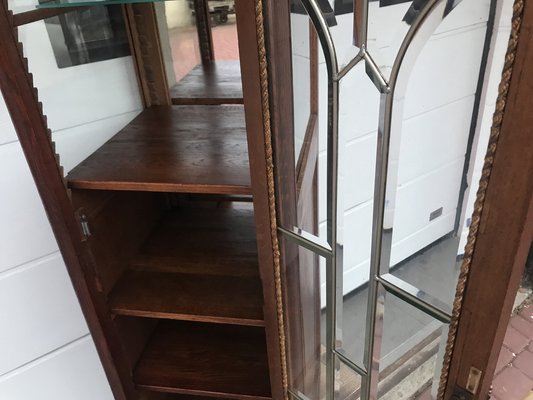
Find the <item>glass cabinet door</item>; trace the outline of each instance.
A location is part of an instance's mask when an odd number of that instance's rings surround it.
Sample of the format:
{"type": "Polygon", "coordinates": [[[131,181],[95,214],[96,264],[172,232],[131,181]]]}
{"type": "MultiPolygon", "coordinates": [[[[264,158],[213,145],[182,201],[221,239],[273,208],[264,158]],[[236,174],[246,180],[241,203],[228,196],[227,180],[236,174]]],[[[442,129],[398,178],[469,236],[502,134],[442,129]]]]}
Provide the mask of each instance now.
{"type": "Polygon", "coordinates": [[[286,311],[289,328],[290,392],[295,399],[437,399],[454,299],[478,183],[486,150],[509,30],[511,1],[487,0],[413,0],[345,1],[295,0],[291,2],[291,32],[293,89],[293,159],[283,165],[295,165],[294,173],[283,170],[281,197],[285,188],[292,188],[293,218],[285,218],[287,210],[281,210],[278,226],[286,269],[286,311]]]}

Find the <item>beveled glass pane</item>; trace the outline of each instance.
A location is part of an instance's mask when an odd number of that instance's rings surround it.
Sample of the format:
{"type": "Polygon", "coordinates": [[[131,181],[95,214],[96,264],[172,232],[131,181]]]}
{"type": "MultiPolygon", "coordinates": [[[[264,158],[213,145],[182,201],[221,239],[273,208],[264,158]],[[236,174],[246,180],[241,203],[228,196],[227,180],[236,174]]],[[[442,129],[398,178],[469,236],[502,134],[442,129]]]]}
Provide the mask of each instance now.
{"type": "MultiPolygon", "coordinates": [[[[311,99],[312,73],[313,64],[316,70],[317,55],[315,46],[314,53],[311,47],[311,35],[314,31],[309,18],[302,6],[296,7],[295,3],[291,9],[291,38],[292,60],[293,83],[294,125],[294,137],[295,147],[294,151],[296,172],[298,173],[298,169],[302,168],[309,150],[312,132],[308,132],[308,128],[312,128],[310,119],[312,115],[311,108],[311,104],[315,99],[311,99]]],[[[314,71],[314,80],[318,71],[314,71]]],[[[299,0],[294,1],[299,4],[299,0]]]]}
{"type": "Polygon", "coordinates": [[[291,255],[291,261],[286,264],[287,275],[286,282],[287,295],[286,302],[286,310],[291,319],[288,338],[290,351],[289,355],[291,368],[291,375],[290,390],[296,393],[300,393],[309,399],[325,399],[325,379],[326,359],[325,332],[321,335],[321,329],[325,323],[323,313],[320,306],[320,294],[317,290],[320,280],[320,276],[326,272],[319,267],[321,258],[312,252],[294,244],[289,240],[285,240],[285,253],[291,255]]]}
{"type": "Polygon", "coordinates": [[[337,0],[332,8],[334,11],[334,16],[332,16],[328,19],[332,36],[336,51],[339,68],[346,66],[360,51],[360,45],[358,44],[355,32],[357,21],[354,14],[353,0],[345,0],[341,1],[337,0]]]}
{"type": "MultiPolygon", "coordinates": [[[[23,0],[19,3],[25,3],[26,7],[41,8],[62,8],[75,7],[86,6],[126,4],[145,3],[162,2],[167,0],[29,0],[27,1],[23,0]]],[[[18,3],[18,1],[14,0],[13,3],[18,3]]],[[[19,5],[14,5],[17,7],[19,5]]]]}
{"type": "Polygon", "coordinates": [[[338,308],[342,311],[339,315],[339,328],[338,346],[350,360],[360,366],[363,366],[363,355],[368,291],[366,287],[369,277],[371,248],[372,224],[377,137],[379,118],[380,94],[365,72],[365,65],[361,62],[345,75],[340,82],[339,125],[339,187],[338,206],[340,214],[338,218],[338,240],[342,245],[342,274],[339,278],[338,308]]]}
{"type": "MultiPolygon", "coordinates": [[[[385,77],[388,79],[400,48],[410,28],[420,19],[425,7],[429,5],[429,2],[417,0],[378,0],[369,2],[367,49],[385,77]]],[[[443,2],[438,6],[439,12],[438,19],[443,21],[435,32],[435,39],[449,35],[453,36],[463,29],[488,22],[490,2],[486,0],[474,2],[466,0],[461,2],[443,2]]],[[[459,57],[464,53],[455,55],[459,57]]]]}
{"type": "MultiPolygon", "coordinates": [[[[482,56],[487,30],[486,22],[472,23],[470,13],[475,9],[489,13],[485,5],[469,0],[463,0],[446,18],[434,34],[427,33],[427,41],[416,56],[408,56],[415,61],[402,67],[393,100],[384,225],[386,242],[382,268],[397,276],[448,305],[452,304],[461,262],[462,249],[458,249],[460,238],[460,221],[464,213],[464,197],[466,181],[470,167],[468,157],[478,153],[484,153],[486,148],[475,141],[477,111],[475,107],[479,76],[483,73],[482,56]],[[386,246],[392,246],[388,255],[386,246]]],[[[421,43],[415,37],[414,52],[421,43]]]]}
{"type": "Polygon", "coordinates": [[[434,398],[438,386],[444,345],[447,337],[447,325],[433,319],[423,312],[411,306],[394,296],[387,293],[384,298],[385,300],[379,311],[377,320],[378,326],[376,330],[378,342],[381,339],[381,351],[379,357],[379,370],[378,399],[383,400],[394,400],[423,399],[434,398]],[[379,326],[381,316],[383,320],[382,326],[379,326]]]}

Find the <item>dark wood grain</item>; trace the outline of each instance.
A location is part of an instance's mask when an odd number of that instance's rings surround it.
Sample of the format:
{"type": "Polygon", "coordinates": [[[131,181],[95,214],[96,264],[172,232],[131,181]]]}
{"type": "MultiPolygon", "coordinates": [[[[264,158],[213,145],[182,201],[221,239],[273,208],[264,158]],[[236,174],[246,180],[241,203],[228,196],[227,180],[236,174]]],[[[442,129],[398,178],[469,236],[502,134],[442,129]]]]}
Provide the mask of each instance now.
{"type": "Polygon", "coordinates": [[[261,283],[259,279],[251,279],[217,276],[136,271],[128,271],[112,294],[110,307],[115,314],[134,316],[218,323],[257,326],[263,326],[261,283]]]}
{"type": "MultiPolygon", "coordinates": [[[[258,43],[257,38],[255,3],[247,0],[236,0],[235,4],[236,10],[239,48],[248,140],[248,144],[258,243],[258,253],[261,277],[263,282],[265,327],[271,379],[272,397],[277,400],[286,397],[283,386],[282,357],[279,328],[277,314],[277,294],[274,276],[274,254],[271,227],[275,221],[271,219],[268,186],[268,170],[265,149],[265,131],[263,117],[258,43]]],[[[285,72],[291,72],[290,49],[289,2],[283,1],[269,1],[263,4],[270,4],[269,12],[265,14],[265,29],[273,33],[267,37],[273,48],[279,48],[280,52],[271,51],[269,46],[267,57],[271,62],[269,66],[269,78],[272,78],[273,71],[272,67],[280,68],[285,72]],[[273,22],[273,26],[268,25],[268,21],[273,22]]],[[[280,129],[279,134],[290,138],[293,127],[292,120],[292,80],[280,80],[270,81],[271,88],[278,85],[276,92],[284,96],[270,98],[272,130],[280,129]],[[277,124],[281,106],[283,119],[288,115],[289,119],[281,126],[277,124]]],[[[294,146],[285,150],[294,154],[294,146]]],[[[291,169],[294,173],[294,157],[291,169]]],[[[286,172],[277,169],[277,174],[286,172]]],[[[285,200],[278,197],[276,202],[285,200]]]]}
{"type": "Polygon", "coordinates": [[[70,188],[116,190],[180,192],[247,195],[251,193],[249,166],[246,139],[246,132],[242,106],[169,106],[147,108],[126,127],[79,165],[67,177],[70,188]]]}
{"type": "Polygon", "coordinates": [[[152,337],[134,372],[134,379],[138,387],[146,389],[185,394],[209,395],[222,398],[241,399],[270,399],[271,395],[264,329],[255,327],[249,327],[188,322],[161,321],[152,337]]]}
{"type": "Polygon", "coordinates": [[[90,256],[87,264],[93,268],[100,290],[107,295],[115,285],[130,261],[162,215],[163,199],[156,193],[94,191],[72,190],[72,202],[77,208],[79,214],[83,214],[89,225],[91,235],[86,242],[90,256]]]}
{"type": "Polygon", "coordinates": [[[257,248],[254,229],[254,222],[250,210],[214,209],[189,209],[166,214],[161,223],[148,238],[141,248],[138,254],[132,262],[132,269],[146,271],[217,275],[221,276],[258,277],[257,248]]]}
{"type": "Polygon", "coordinates": [[[162,105],[170,105],[169,86],[166,73],[163,53],[161,44],[157,13],[153,3],[138,3],[136,4],[124,4],[124,10],[131,51],[132,49],[133,60],[141,93],[143,100],[145,106],[162,105]]]}
{"type": "Polygon", "coordinates": [[[200,104],[208,105],[227,104],[243,104],[243,99],[242,86],[239,61],[218,61],[207,64],[199,64],[174,86],[170,90],[170,94],[173,104],[177,105],[200,104]]]}
{"type": "Polygon", "coordinates": [[[110,296],[110,306],[114,313],[124,315],[258,326],[264,326],[262,290],[258,267],[253,215],[251,210],[218,209],[194,209],[171,212],[163,216],[160,226],[156,228],[139,254],[139,258],[132,261],[133,269],[126,272],[110,296]]]}
{"type": "Polygon", "coordinates": [[[499,355],[511,315],[516,294],[520,286],[524,268],[533,237],[533,140],[531,128],[533,124],[533,98],[530,93],[533,85],[533,3],[525,2],[521,31],[504,114],[492,170],[486,193],[464,298],[446,391],[444,398],[449,400],[455,385],[466,388],[471,365],[483,371],[479,388],[475,399],[486,399],[491,386],[499,355]]]}

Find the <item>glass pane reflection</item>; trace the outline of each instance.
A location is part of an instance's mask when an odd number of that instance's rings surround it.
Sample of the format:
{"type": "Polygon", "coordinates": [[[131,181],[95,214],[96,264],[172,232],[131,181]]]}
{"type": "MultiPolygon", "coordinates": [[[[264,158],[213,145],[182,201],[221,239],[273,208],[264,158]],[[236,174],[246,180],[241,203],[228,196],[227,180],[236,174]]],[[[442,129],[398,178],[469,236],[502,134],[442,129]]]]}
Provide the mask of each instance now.
{"type": "MultiPolygon", "coordinates": [[[[472,1],[464,1],[446,17],[442,26],[431,36],[413,65],[406,83],[398,82],[400,88],[405,87],[405,93],[396,93],[394,101],[384,228],[393,230],[390,263],[392,273],[447,304],[452,305],[461,262],[459,246],[459,225],[464,206],[462,201],[468,169],[467,157],[478,152],[485,153],[485,148],[476,146],[474,139],[475,105],[478,77],[482,70],[482,54],[487,28],[485,24],[471,26],[466,30],[443,33],[450,29],[471,21],[468,13],[472,12],[472,1]],[[465,57],[454,57],[459,42],[465,57]],[[446,62],[454,58],[454,63],[446,62]]],[[[478,13],[489,13],[485,4],[478,7],[478,13]]]]}
{"type": "Polygon", "coordinates": [[[320,304],[321,300],[317,293],[320,283],[320,277],[325,273],[324,269],[319,267],[322,258],[312,252],[285,240],[285,255],[290,258],[286,264],[287,272],[286,289],[287,287],[286,310],[292,321],[289,327],[289,340],[291,372],[290,388],[295,394],[302,393],[307,399],[325,399],[325,366],[326,360],[325,333],[321,336],[321,328],[324,324],[320,304]]]}
{"type": "Polygon", "coordinates": [[[384,302],[377,319],[379,325],[382,318],[382,326],[378,326],[376,330],[381,339],[381,348],[379,374],[378,396],[379,400],[403,400],[431,398],[431,393],[436,391],[440,374],[444,341],[447,336],[447,326],[437,321],[394,296],[387,293],[384,298],[384,302]]]}

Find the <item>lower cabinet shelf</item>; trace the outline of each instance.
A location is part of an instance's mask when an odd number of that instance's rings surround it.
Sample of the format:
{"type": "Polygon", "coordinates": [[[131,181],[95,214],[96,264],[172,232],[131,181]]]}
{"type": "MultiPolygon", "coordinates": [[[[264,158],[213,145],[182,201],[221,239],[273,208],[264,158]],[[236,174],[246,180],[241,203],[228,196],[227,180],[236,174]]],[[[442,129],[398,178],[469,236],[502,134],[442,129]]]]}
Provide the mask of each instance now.
{"type": "Polygon", "coordinates": [[[212,209],[192,208],[164,213],[110,294],[109,304],[112,312],[119,315],[257,326],[264,326],[262,288],[258,270],[253,211],[249,209],[216,208],[212,209]]]}
{"type": "Polygon", "coordinates": [[[197,395],[231,399],[271,399],[271,394],[265,334],[264,328],[165,320],[159,322],[144,351],[134,371],[134,381],[138,388],[156,391],[189,395],[197,395]]]}

